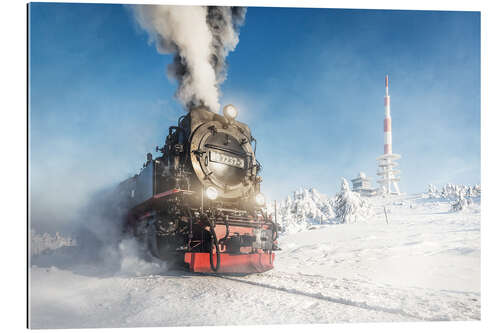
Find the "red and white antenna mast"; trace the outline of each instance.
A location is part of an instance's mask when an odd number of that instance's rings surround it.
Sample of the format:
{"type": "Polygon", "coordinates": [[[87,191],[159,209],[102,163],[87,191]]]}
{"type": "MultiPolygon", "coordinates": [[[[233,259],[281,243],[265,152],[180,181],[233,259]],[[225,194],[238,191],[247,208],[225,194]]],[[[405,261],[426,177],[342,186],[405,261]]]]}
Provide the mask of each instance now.
{"type": "Polygon", "coordinates": [[[379,169],[377,173],[381,178],[377,181],[380,185],[380,192],[383,194],[400,194],[398,183],[401,179],[396,175],[399,175],[400,171],[395,169],[398,164],[394,161],[401,158],[401,155],[392,153],[392,129],[391,116],[388,75],[385,75],[385,89],[384,104],[385,108],[384,129],[384,154],[377,158],[379,169]]]}

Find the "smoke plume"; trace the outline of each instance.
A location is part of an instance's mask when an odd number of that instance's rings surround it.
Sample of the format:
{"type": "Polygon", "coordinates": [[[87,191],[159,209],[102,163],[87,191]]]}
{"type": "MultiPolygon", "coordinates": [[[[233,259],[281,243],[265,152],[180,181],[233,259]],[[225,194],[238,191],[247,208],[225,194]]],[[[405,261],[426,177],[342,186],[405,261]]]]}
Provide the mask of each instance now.
{"type": "Polygon", "coordinates": [[[238,36],[239,28],[244,23],[246,8],[238,7],[225,7],[211,6],[207,7],[152,5],[137,5],[133,7],[134,15],[141,28],[148,32],[150,41],[155,43],[158,52],[164,54],[173,54],[173,62],[167,66],[167,76],[178,81],[176,96],[186,108],[204,105],[216,113],[219,109],[219,86],[226,78],[227,66],[225,60],[229,52],[234,50],[239,40],[238,36]]]}

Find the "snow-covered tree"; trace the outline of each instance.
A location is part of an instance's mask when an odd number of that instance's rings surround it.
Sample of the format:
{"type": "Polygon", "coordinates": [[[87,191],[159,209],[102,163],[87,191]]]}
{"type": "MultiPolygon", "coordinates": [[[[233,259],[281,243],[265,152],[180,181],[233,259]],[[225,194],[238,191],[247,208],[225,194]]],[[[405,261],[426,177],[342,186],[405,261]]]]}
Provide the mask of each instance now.
{"type": "Polygon", "coordinates": [[[366,200],[362,199],[359,194],[350,190],[349,185],[346,179],[342,177],[340,192],[336,196],[334,205],[335,209],[336,216],[341,223],[352,223],[357,222],[364,219],[371,214],[371,208],[366,200]]]}
{"type": "Polygon", "coordinates": [[[439,198],[440,194],[435,185],[431,184],[429,184],[427,194],[429,198],[439,198]]]}
{"type": "Polygon", "coordinates": [[[59,232],[56,232],[54,236],[50,234],[46,233],[41,234],[36,232],[34,229],[31,229],[30,241],[31,255],[36,255],[57,249],[61,247],[68,246],[75,246],[76,242],[70,237],[66,237],[62,236],[59,232]]]}
{"type": "Polygon", "coordinates": [[[477,198],[481,196],[481,192],[480,185],[470,186],[459,184],[446,184],[442,189],[440,195],[441,199],[453,200],[457,200],[458,202],[461,192],[466,199],[477,198]]]}
{"type": "Polygon", "coordinates": [[[463,190],[459,192],[457,200],[451,204],[451,207],[452,211],[460,211],[465,209],[472,203],[472,199],[471,198],[466,196],[466,193],[471,191],[468,190],[466,191],[463,190]]]}
{"type": "Polygon", "coordinates": [[[480,185],[475,185],[473,188],[473,193],[477,194],[475,195],[477,196],[481,196],[481,189],[480,185]]]}
{"type": "MultiPolygon", "coordinates": [[[[315,224],[335,223],[335,214],[333,206],[333,200],[327,196],[318,192],[315,188],[306,189],[301,188],[295,191],[284,200],[277,203],[277,220],[281,227],[283,232],[296,232],[304,230],[315,224]]],[[[268,211],[274,212],[274,203],[268,204],[268,211]]]]}

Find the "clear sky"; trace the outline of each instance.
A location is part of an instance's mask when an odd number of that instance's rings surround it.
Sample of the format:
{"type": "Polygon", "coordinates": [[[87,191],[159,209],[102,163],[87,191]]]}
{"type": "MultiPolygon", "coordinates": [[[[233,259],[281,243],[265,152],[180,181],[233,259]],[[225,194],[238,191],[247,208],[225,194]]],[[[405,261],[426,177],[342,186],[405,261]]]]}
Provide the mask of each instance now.
{"type": "MultiPolygon", "coordinates": [[[[360,171],[364,171],[376,186],[376,157],[383,153],[384,75],[389,74],[393,131],[393,152],[401,154],[401,191],[411,193],[424,191],[428,183],[480,183],[480,13],[474,12],[352,10],[324,9],[252,8],[248,9],[237,49],[228,56],[228,79],[222,86],[222,104],[233,103],[240,109],[240,120],[248,123],[258,141],[257,156],[263,167],[263,191],[271,198],[281,199],[298,187],[313,187],[331,196],[339,190],[340,177],[353,178],[360,171]]],[[[54,203],[66,203],[69,210],[88,193],[102,186],[113,184],[137,172],[144,161],[147,152],[154,152],[155,145],[161,145],[168,130],[184,112],[173,96],[177,85],[166,77],[165,70],[172,57],[159,54],[135,22],[129,9],[120,5],[35,3],[30,6],[30,154],[32,203],[32,215],[53,209],[54,203]]]]}

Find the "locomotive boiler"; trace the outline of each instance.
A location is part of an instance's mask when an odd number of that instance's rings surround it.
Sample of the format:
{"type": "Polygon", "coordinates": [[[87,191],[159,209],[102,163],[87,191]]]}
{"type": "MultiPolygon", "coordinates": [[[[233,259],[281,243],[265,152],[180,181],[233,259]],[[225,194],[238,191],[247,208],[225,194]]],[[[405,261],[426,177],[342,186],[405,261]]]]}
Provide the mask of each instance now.
{"type": "Polygon", "coordinates": [[[273,268],[274,252],[277,248],[278,226],[265,211],[265,196],[259,191],[262,178],[259,174],[262,168],[255,155],[257,143],[248,126],[236,120],[238,111],[232,104],[223,107],[223,115],[212,112],[204,107],[193,108],[185,115],[179,118],[177,126],[171,126],[163,146],[155,149],[161,155],[155,158],[149,153],[140,173],[122,182],[118,188],[121,196],[125,198],[128,213],[126,219],[126,230],[146,244],[151,254],[158,258],[169,261],[179,261],[195,272],[240,273],[262,272],[273,268]]]}

